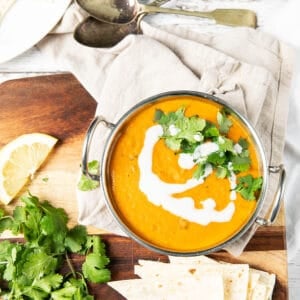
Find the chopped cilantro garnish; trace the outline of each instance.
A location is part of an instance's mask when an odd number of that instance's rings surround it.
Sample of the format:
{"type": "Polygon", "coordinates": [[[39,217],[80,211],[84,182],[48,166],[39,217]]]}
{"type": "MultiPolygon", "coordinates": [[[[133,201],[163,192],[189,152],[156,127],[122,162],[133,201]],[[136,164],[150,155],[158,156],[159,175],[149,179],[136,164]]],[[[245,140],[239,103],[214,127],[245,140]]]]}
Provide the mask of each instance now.
{"type": "Polygon", "coordinates": [[[0,295],[5,299],[93,299],[93,296],[89,295],[85,278],[93,282],[106,282],[110,280],[110,272],[106,267],[109,261],[105,251],[105,247],[99,236],[88,236],[85,227],[78,225],[70,229],[67,227],[68,218],[64,210],[60,208],[56,208],[46,201],[41,202],[37,197],[30,195],[20,198],[26,206],[16,206],[12,217],[1,213],[0,218],[0,233],[4,230],[10,230],[15,234],[24,234],[25,242],[24,244],[7,241],[1,241],[0,246],[0,280],[7,283],[0,289],[0,295]],[[86,259],[82,267],[82,273],[75,272],[68,258],[68,253],[75,253],[83,255],[87,254],[86,259]],[[63,277],[59,272],[66,257],[71,272],[63,277]]]}
{"type": "Polygon", "coordinates": [[[213,164],[211,165],[216,166],[223,165],[226,161],[226,155],[225,157],[224,153],[220,152],[214,152],[209,155],[208,154],[207,161],[207,162],[213,164]]]}
{"type": "Polygon", "coordinates": [[[219,146],[220,150],[226,152],[226,151],[231,152],[235,151],[234,150],[233,145],[233,141],[230,139],[223,136],[220,136],[217,141],[217,142],[219,146]]]}
{"type": "MultiPolygon", "coordinates": [[[[215,171],[218,179],[226,178],[233,172],[237,174],[249,170],[251,166],[251,161],[248,148],[249,144],[247,139],[241,138],[236,142],[229,138],[227,135],[233,123],[228,117],[230,113],[223,109],[217,113],[217,125],[209,121],[204,120],[198,116],[194,116],[188,117],[184,115],[185,109],[181,108],[174,112],[165,113],[161,110],[156,110],[154,120],[163,127],[163,134],[161,138],[164,140],[167,147],[176,152],[188,153],[192,154],[195,162],[197,166],[193,174],[194,178],[199,179],[204,176],[206,164],[210,164],[215,171]],[[207,142],[211,142],[217,145],[217,151],[210,153],[206,156],[196,156],[197,150],[200,145],[207,142]]],[[[249,196],[244,190],[241,194],[248,198],[249,196]]]]}
{"type": "MultiPolygon", "coordinates": [[[[99,181],[95,180],[92,179],[83,174],[82,174],[78,183],[78,189],[82,191],[88,191],[93,190],[99,187],[99,181]]],[[[88,163],[88,168],[89,172],[93,175],[98,175],[99,171],[99,161],[95,160],[92,161],[88,163]]]]}
{"type": "Polygon", "coordinates": [[[194,153],[194,152],[196,148],[200,143],[192,143],[192,144],[185,140],[181,141],[181,146],[180,144],[181,150],[184,153],[194,153]]]}
{"type": "Polygon", "coordinates": [[[225,110],[224,110],[217,112],[217,120],[219,127],[220,132],[223,134],[227,134],[229,130],[232,125],[232,124],[231,120],[227,117],[227,112],[226,114],[225,110]]]}
{"type": "Polygon", "coordinates": [[[203,133],[204,137],[208,138],[217,137],[221,134],[220,133],[217,127],[213,124],[209,122],[207,122],[206,126],[203,131],[203,133]]]}
{"type": "Polygon", "coordinates": [[[205,164],[199,164],[201,163],[197,164],[197,167],[193,175],[194,177],[194,178],[198,179],[204,175],[205,171],[205,164]]]}
{"type": "Polygon", "coordinates": [[[223,179],[223,178],[227,177],[229,172],[228,170],[229,169],[225,167],[220,165],[221,166],[217,166],[216,170],[216,174],[217,178],[223,179]]]}
{"type": "Polygon", "coordinates": [[[186,142],[192,146],[199,143],[199,142],[203,141],[203,137],[202,130],[205,128],[206,122],[205,120],[197,116],[187,117],[184,114],[184,108],[181,108],[176,111],[166,114],[160,110],[156,110],[154,119],[158,124],[162,125],[163,129],[163,134],[162,138],[164,139],[166,144],[171,150],[176,151],[182,150],[182,143],[186,146],[186,142]]]}
{"type": "Polygon", "coordinates": [[[261,189],[263,181],[262,177],[255,178],[251,175],[245,175],[247,176],[239,177],[238,180],[238,184],[235,190],[241,194],[244,199],[249,200],[255,200],[256,198],[256,193],[261,189]]]}
{"type": "Polygon", "coordinates": [[[249,157],[233,156],[232,157],[232,165],[233,171],[237,173],[242,172],[249,170],[251,162],[251,161],[249,157]]]}
{"type": "Polygon", "coordinates": [[[246,140],[248,139],[241,138],[238,140],[238,144],[242,147],[243,150],[247,150],[249,145],[248,141],[246,140]]]}
{"type": "Polygon", "coordinates": [[[99,171],[99,161],[95,160],[91,161],[88,164],[88,169],[90,173],[94,175],[98,175],[99,171]]]}
{"type": "Polygon", "coordinates": [[[175,137],[169,136],[171,137],[167,137],[165,138],[165,142],[167,146],[167,147],[174,151],[179,151],[181,146],[181,140],[175,137]]]}

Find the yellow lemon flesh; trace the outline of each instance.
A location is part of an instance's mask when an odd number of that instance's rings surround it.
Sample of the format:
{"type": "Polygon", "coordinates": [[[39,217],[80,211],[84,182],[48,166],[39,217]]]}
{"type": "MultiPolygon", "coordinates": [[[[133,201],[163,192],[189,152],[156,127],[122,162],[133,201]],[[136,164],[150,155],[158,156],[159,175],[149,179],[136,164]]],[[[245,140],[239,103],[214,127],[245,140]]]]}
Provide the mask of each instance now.
{"type": "Polygon", "coordinates": [[[21,135],[3,147],[0,151],[0,201],[7,204],[14,198],[26,183],[28,179],[32,176],[45,160],[57,141],[57,139],[47,134],[35,133],[21,135]]]}

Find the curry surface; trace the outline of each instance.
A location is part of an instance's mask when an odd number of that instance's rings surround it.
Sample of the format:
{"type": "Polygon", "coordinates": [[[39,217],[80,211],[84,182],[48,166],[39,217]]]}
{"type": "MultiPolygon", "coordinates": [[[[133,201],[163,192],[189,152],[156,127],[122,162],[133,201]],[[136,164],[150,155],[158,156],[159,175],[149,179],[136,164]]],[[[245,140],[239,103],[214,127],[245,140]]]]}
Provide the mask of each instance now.
{"type": "MultiPolygon", "coordinates": [[[[145,133],[147,129],[155,124],[153,120],[156,108],[166,112],[175,111],[181,107],[186,107],[185,116],[191,116],[196,114],[205,119],[217,124],[216,116],[221,106],[205,99],[199,100],[193,97],[185,96],[160,101],[147,107],[132,118],[125,126],[113,149],[109,166],[111,187],[111,194],[113,205],[123,221],[131,230],[148,242],[158,247],[177,252],[190,252],[204,250],[215,246],[227,240],[239,231],[249,220],[256,207],[256,201],[248,201],[242,198],[238,193],[235,202],[236,209],[231,221],[223,223],[213,222],[206,226],[187,221],[168,212],[162,208],[151,203],[139,188],[139,173],[138,158],[144,143],[145,133]]],[[[170,183],[183,183],[188,179],[192,178],[195,167],[191,170],[185,170],[179,167],[177,155],[165,146],[161,139],[155,146],[153,156],[153,172],[159,176],[161,180],[170,183]]],[[[211,197],[217,201],[217,209],[223,209],[229,202],[230,185],[228,179],[217,179],[215,172],[205,179],[205,183],[175,196],[178,197],[188,196],[194,198],[196,208],[201,208],[201,201],[211,197]]],[[[243,124],[231,116],[233,124],[228,134],[229,138],[236,142],[241,138],[247,138],[249,144],[250,157],[252,162],[250,170],[245,173],[261,177],[260,167],[255,149],[243,124]]],[[[242,173],[238,175],[246,175],[242,173]]]]}

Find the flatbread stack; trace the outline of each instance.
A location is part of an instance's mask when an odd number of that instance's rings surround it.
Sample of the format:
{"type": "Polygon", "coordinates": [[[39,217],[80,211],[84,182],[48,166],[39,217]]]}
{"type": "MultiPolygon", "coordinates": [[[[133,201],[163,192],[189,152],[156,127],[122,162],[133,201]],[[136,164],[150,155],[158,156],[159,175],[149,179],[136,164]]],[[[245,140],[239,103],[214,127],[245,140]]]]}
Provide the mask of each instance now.
{"type": "Polygon", "coordinates": [[[192,300],[196,299],[217,300],[271,300],[276,278],[274,274],[270,274],[266,272],[250,268],[248,264],[231,264],[223,262],[218,262],[205,256],[183,258],[181,257],[170,257],[170,263],[164,263],[156,261],[142,260],[137,261],[140,264],[135,266],[134,271],[141,279],[113,281],[108,284],[129,300],[145,299],[166,300],[192,300]]]}
{"type": "Polygon", "coordinates": [[[1,21],[6,13],[9,9],[15,2],[17,0],[0,0],[0,21],[1,21]]]}

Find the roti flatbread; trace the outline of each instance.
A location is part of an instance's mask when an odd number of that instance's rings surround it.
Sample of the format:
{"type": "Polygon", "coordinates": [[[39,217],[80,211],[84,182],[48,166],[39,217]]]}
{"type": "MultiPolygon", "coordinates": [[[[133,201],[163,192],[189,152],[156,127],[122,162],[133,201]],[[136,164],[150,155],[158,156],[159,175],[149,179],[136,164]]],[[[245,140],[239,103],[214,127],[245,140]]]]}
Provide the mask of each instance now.
{"type": "Polygon", "coordinates": [[[219,262],[206,256],[190,257],[169,257],[171,263],[164,263],[155,261],[143,260],[139,260],[139,264],[134,267],[135,274],[141,277],[141,279],[125,280],[107,283],[128,299],[133,300],[141,299],[146,300],[154,299],[159,300],[186,300],[203,299],[204,295],[206,300],[271,300],[276,278],[274,274],[270,274],[266,272],[250,268],[248,264],[232,264],[221,261],[219,262]]]}
{"type": "Polygon", "coordinates": [[[200,256],[183,257],[175,256],[169,256],[170,263],[181,264],[204,264],[202,263],[208,264],[206,263],[213,264],[217,264],[219,263],[215,260],[206,256],[202,255],[200,256]]]}
{"type": "MultiPolygon", "coordinates": [[[[252,268],[249,268],[249,278],[248,285],[247,300],[271,300],[276,280],[276,276],[274,274],[270,274],[266,272],[252,268]]],[[[221,264],[230,264],[222,261],[219,262],[213,259],[203,255],[202,256],[188,257],[179,257],[169,256],[170,263],[183,264],[196,264],[194,265],[203,264],[214,264],[212,265],[221,264]]]]}
{"type": "Polygon", "coordinates": [[[137,275],[144,279],[151,279],[155,280],[158,279],[175,278],[179,276],[182,278],[193,278],[198,279],[199,277],[206,276],[213,273],[216,273],[221,275],[223,279],[224,289],[224,300],[246,300],[247,296],[249,275],[249,266],[245,264],[184,264],[166,263],[142,260],[139,260],[139,265],[136,265],[134,270],[136,275],[137,275]]]}
{"type": "Polygon", "coordinates": [[[224,298],[223,281],[221,275],[214,273],[198,277],[197,279],[193,278],[183,278],[179,276],[170,280],[167,278],[156,278],[154,281],[152,278],[146,279],[138,279],[115,281],[109,282],[108,285],[112,287],[129,300],[141,300],[139,299],[148,300],[187,300],[202,299],[205,294],[205,300],[223,300],[224,298]]]}
{"type": "MultiPolygon", "coordinates": [[[[276,277],[275,274],[271,274],[264,271],[259,270],[250,268],[250,272],[251,272],[260,276],[259,277],[257,284],[254,288],[254,290],[257,289],[261,292],[262,288],[260,285],[264,286],[266,290],[265,297],[266,298],[249,298],[252,300],[262,299],[267,300],[271,300],[276,281],[276,277]]],[[[253,294],[258,293],[254,291],[253,294]]]]}

